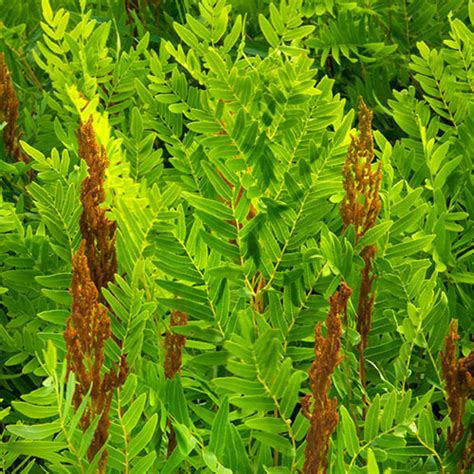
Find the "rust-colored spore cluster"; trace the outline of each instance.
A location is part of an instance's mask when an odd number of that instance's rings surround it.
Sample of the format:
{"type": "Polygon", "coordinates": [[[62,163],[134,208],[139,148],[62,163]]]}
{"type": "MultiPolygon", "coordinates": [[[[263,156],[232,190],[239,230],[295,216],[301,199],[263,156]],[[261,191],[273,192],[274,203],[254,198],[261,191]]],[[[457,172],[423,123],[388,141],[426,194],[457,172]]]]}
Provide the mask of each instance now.
{"type": "MultiPolygon", "coordinates": [[[[173,332],[171,328],[178,326],[186,326],[188,321],[187,315],[179,311],[173,310],[171,314],[170,323],[170,329],[166,329],[165,340],[165,360],[164,362],[165,376],[168,380],[174,378],[176,374],[180,373],[182,364],[182,352],[186,342],[186,337],[182,335],[173,332]]],[[[176,434],[170,421],[168,419],[168,426],[170,431],[167,452],[168,458],[177,446],[176,434]]]]}
{"type": "Polygon", "coordinates": [[[329,449],[330,438],[338,423],[337,404],[336,398],[329,400],[328,395],[332,382],[332,376],[336,368],[343,359],[340,353],[341,323],[341,315],[346,312],[348,300],[353,291],[343,281],[338,291],[329,299],[330,307],[326,321],[326,337],[321,336],[322,329],[321,322],[315,328],[315,339],[314,348],[315,358],[308,372],[311,390],[311,394],[304,397],[301,401],[303,415],[310,420],[310,426],[306,437],[305,460],[303,471],[307,474],[318,474],[327,472],[328,462],[327,458],[329,449]],[[311,399],[314,403],[311,409],[311,399]]]}
{"type": "MultiPolygon", "coordinates": [[[[105,359],[104,352],[106,340],[111,336],[110,321],[107,312],[107,308],[99,303],[99,293],[91,277],[87,258],[84,253],[85,245],[84,240],[79,250],[73,257],[73,274],[71,291],[73,300],[72,313],[67,320],[67,327],[64,334],[67,350],[67,366],[68,372],[74,372],[76,377],[76,387],[73,399],[75,409],[79,407],[85,395],[91,389],[90,402],[81,419],[80,425],[83,430],[87,429],[96,416],[101,416],[88,452],[89,461],[93,459],[106,441],[108,435],[109,421],[108,415],[115,387],[120,386],[125,380],[127,373],[124,366],[117,372],[111,369],[102,375],[102,370],[105,359]]],[[[100,462],[105,469],[107,454],[105,451],[100,462]]]]}
{"type": "MultiPolygon", "coordinates": [[[[375,155],[372,128],[372,113],[361,98],[359,102],[360,111],[358,115],[360,132],[359,136],[353,136],[347,154],[343,170],[343,185],[346,193],[340,207],[344,230],[352,224],[355,230],[355,243],[357,244],[362,236],[375,225],[381,208],[381,203],[379,192],[381,181],[381,162],[374,168],[373,163],[375,155]]],[[[377,249],[374,244],[363,247],[359,253],[365,264],[362,271],[357,313],[357,329],[361,337],[361,341],[358,347],[359,355],[359,365],[361,384],[365,389],[365,363],[364,352],[368,345],[368,337],[371,327],[373,306],[375,301],[375,296],[372,289],[375,278],[373,271],[373,263],[377,249]]]]}
{"type": "Polygon", "coordinates": [[[165,359],[164,366],[166,379],[172,379],[178,373],[180,373],[182,362],[182,351],[186,343],[186,337],[182,335],[172,332],[172,328],[178,326],[186,326],[188,321],[187,315],[179,311],[174,310],[171,314],[170,323],[170,329],[166,329],[165,340],[165,359]]]}
{"type": "Polygon", "coordinates": [[[28,159],[27,155],[23,153],[19,144],[19,140],[21,136],[17,123],[19,116],[19,104],[8,67],[5,62],[4,52],[0,52],[0,123],[4,121],[6,122],[3,132],[4,146],[6,154],[14,158],[18,161],[22,161],[28,164],[28,159]]]}
{"type": "Polygon", "coordinates": [[[117,263],[115,247],[115,237],[116,223],[106,218],[106,210],[100,206],[105,200],[105,193],[104,186],[106,169],[108,165],[107,155],[103,146],[98,146],[93,126],[92,114],[87,123],[82,123],[77,133],[79,148],[79,156],[87,162],[89,174],[83,181],[81,187],[81,200],[83,207],[83,212],[80,219],[81,232],[86,242],[85,253],[88,260],[92,278],[98,290],[106,286],[108,282],[113,281],[117,268],[117,263]]]}
{"type": "MultiPolygon", "coordinates": [[[[112,336],[107,306],[101,294],[101,289],[114,279],[117,268],[115,244],[115,230],[116,224],[107,218],[101,205],[105,200],[104,180],[108,161],[103,147],[99,150],[95,135],[91,116],[86,124],[81,123],[77,134],[80,158],[87,162],[89,174],[83,181],[81,187],[81,199],[83,210],[80,221],[80,227],[83,238],[79,251],[73,258],[73,275],[71,292],[73,299],[72,314],[67,321],[67,326],[64,336],[66,342],[68,372],[74,372],[76,376],[76,385],[73,402],[76,410],[90,389],[90,402],[81,419],[81,429],[86,430],[96,416],[100,419],[88,452],[88,457],[91,461],[107,441],[109,422],[108,415],[113,397],[114,389],[123,384],[128,374],[128,366],[125,354],[121,355],[120,364],[106,371],[104,350],[107,339],[112,336]]],[[[108,451],[104,450],[100,460],[99,471],[105,472],[108,451]]],[[[121,342],[114,338],[120,347],[121,342]]]]}
{"type": "Polygon", "coordinates": [[[343,184],[346,194],[341,204],[340,208],[344,229],[353,223],[355,230],[356,245],[360,238],[375,224],[381,208],[381,202],[379,194],[381,179],[381,163],[374,169],[373,165],[374,155],[374,143],[371,124],[373,115],[361,98],[359,104],[360,111],[358,115],[360,136],[353,136],[347,154],[343,170],[343,184]]]}
{"type": "MultiPolygon", "coordinates": [[[[474,348],[467,357],[458,359],[457,354],[457,342],[460,338],[458,333],[456,320],[451,320],[448,334],[445,338],[445,350],[441,354],[442,373],[446,382],[447,401],[451,425],[448,429],[448,445],[450,450],[453,451],[456,445],[463,437],[465,429],[462,420],[465,411],[465,407],[467,399],[474,399],[474,348]]],[[[471,426],[470,440],[467,442],[463,458],[459,465],[459,471],[462,472],[474,465],[474,426],[471,426]]]]}

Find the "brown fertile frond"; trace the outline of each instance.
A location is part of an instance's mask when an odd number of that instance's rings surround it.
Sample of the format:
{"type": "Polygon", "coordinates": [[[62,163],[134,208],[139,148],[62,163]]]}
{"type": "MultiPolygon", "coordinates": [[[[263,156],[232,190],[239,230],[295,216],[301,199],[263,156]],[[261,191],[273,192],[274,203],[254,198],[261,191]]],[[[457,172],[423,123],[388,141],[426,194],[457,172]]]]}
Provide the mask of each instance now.
{"type": "MultiPolygon", "coordinates": [[[[442,372],[446,383],[447,401],[451,425],[448,429],[448,445],[450,450],[453,451],[456,445],[463,437],[465,428],[462,422],[467,399],[474,399],[474,350],[473,348],[467,357],[457,359],[457,342],[460,338],[458,333],[456,320],[452,320],[449,329],[448,334],[445,338],[445,350],[440,354],[442,367],[442,372]]],[[[466,444],[463,456],[458,465],[458,472],[465,472],[474,465],[474,424],[470,428],[470,437],[466,444]]]]}
{"type": "Polygon", "coordinates": [[[465,396],[460,381],[461,379],[458,367],[457,354],[457,342],[460,338],[457,331],[457,320],[451,320],[448,334],[445,338],[445,350],[441,354],[442,373],[446,382],[447,402],[449,410],[449,414],[451,421],[451,425],[448,429],[448,443],[450,450],[453,450],[457,442],[462,438],[464,431],[462,420],[465,404],[465,396]]]}
{"type": "MultiPolygon", "coordinates": [[[[79,407],[85,395],[90,389],[90,402],[81,418],[80,425],[83,430],[87,429],[94,418],[100,415],[100,420],[88,453],[89,460],[93,459],[95,455],[101,448],[107,439],[109,424],[108,416],[114,389],[123,383],[127,375],[122,366],[118,372],[112,369],[102,375],[105,358],[104,353],[106,340],[111,336],[110,323],[106,308],[99,303],[99,293],[91,277],[87,258],[84,253],[85,249],[85,241],[83,241],[78,252],[73,257],[73,273],[71,290],[73,303],[71,316],[67,320],[64,336],[67,350],[66,360],[68,373],[74,372],[76,377],[76,385],[73,401],[75,408],[79,407]]],[[[105,469],[107,454],[104,450],[100,463],[105,469]]]]}
{"type": "Polygon", "coordinates": [[[315,341],[314,348],[315,358],[308,372],[311,390],[311,394],[304,397],[301,401],[303,415],[310,420],[310,426],[306,437],[305,460],[303,472],[307,474],[318,474],[327,472],[328,462],[327,458],[329,447],[330,438],[338,423],[337,404],[337,398],[329,399],[328,395],[332,382],[332,376],[337,366],[342,360],[340,352],[340,340],[342,332],[341,323],[341,316],[347,310],[347,302],[353,291],[343,281],[337,292],[332,295],[329,301],[330,306],[326,322],[326,337],[321,336],[322,327],[320,322],[315,326],[315,341]],[[311,410],[311,398],[314,402],[311,410]]]}
{"type": "Polygon", "coordinates": [[[351,224],[355,225],[356,243],[375,223],[380,211],[381,203],[379,192],[381,180],[381,163],[373,170],[374,150],[374,143],[371,126],[373,113],[367,107],[361,97],[359,103],[360,110],[358,115],[360,132],[359,136],[353,136],[347,153],[343,171],[343,184],[346,194],[341,204],[340,209],[344,230],[351,224]]]}
{"type": "Polygon", "coordinates": [[[180,373],[182,362],[182,350],[186,343],[186,337],[182,335],[173,333],[172,331],[172,327],[179,326],[183,326],[187,325],[188,319],[186,314],[175,310],[171,312],[170,329],[166,329],[165,340],[165,360],[164,365],[166,378],[171,379],[178,373],[180,373]]]}
{"type": "MultiPolygon", "coordinates": [[[[373,163],[375,155],[374,150],[374,141],[372,131],[372,112],[368,108],[361,97],[359,103],[359,126],[360,132],[358,136],[353,136],[348,151],[342,172],[343,176],[343,185],[346,193],[340,207],[344,231],[350,224],[354,225],[356,245],[367,231],[374,226],[381,209],[381,203],[379,192],[381,181],[381,163],[374,169],[373,163]]],[[[361,249],[360,255],[364,261],[364,267],[362,271],[357,314],[357,329],[361,337],[361,342],[358,347],[361,385],[365,388],[365,364],[364,351],[368,345],[368,336],[371,328],[372,314],[375,298],[372,288],[375,277],[373,273],[373,263],[377,249],[373,244],[361,249]]]]}
{"type": "Polygon", "coordinates": [[[19,144],[19,140],[21,136],[17,123],[19,116],[19,104],[8,67],[5,62],[4,52],[0,52],[0,122],[4,121],[7,123],[3,130],[4,145],[6,154],[14,158],[18,161],[22,161],[26,163],[29,161],[27,155],[23,153],[19,144]]]}
{"type": "Polygon", "coordinates": [[[81,123],[77,135],[79,147],[79,155],[81,159],[85,160],[88,166],[89,175],[83,181],[81,187],[81,202],[83,206],[83,212],[80,219],[80,227],[82,235],[86,242],[85,254],[88,260],[92,278],[98,290],[107,286],[108,282],[113,281],[117,268],[117,263],[115,247],[115,237],[116,223],[106,218],[106,211],[101,205],[105,200],[105,192],[104,188],[105,174],[108,164],[107,156],[103,145],[99,148],[93,126],[92,114],[87,123],[81,123]]]}
{"type": "Polygon", "coordinates": [[[474,399],[474,347],[466,357],[459,359],[459,370],[462,375],[463,384],[466,391],[468,399],[474,399]]]}
{"type": "MultiPolygon", "coordinates": [[[[181,371],[182,359],[182,351],[186,343],[186,337],[182,335],[173,333],[171,329],[173,327],[187,325],[188,320],[187,315],[174,309],[171,314],[170,323],[170,329],[166,330],[165,337],[165,359],[164,363],[165,375],[166,379],[171,379],[175,377],[175,375],[181,371]]],[[[176,434],[170,420],[168,420],[168,425],[170,432],[168,441],[167,456],[169,457],[172,453],[177,445],[176,434]]]]}

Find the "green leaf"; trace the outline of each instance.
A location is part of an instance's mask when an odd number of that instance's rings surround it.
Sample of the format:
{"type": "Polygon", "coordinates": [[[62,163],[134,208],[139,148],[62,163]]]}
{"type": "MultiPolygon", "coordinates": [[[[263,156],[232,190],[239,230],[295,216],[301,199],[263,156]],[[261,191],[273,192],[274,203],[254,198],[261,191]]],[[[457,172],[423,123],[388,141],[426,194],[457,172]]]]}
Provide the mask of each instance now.
{"type": "Polygon", "coordinates": [[[36,276],[35,279],[40,285],[49,288],[69,288],[71,284],[71,280],[72,276],[70,273],[58,273],[53,275],[41,276],[36,276]]]}
{"type": "Polygon", "coordinates": [[[269,398],[261,396],[244,396],[242,397],[235,397],[229,398],[229,402],[238,407],[252,411],[252,412],[260,410],[266,411],[274,409],[274,402],[269,398]]]}
{"type": "Polygon", "coordinates": [[[273,48],[277,48],[279,44],[279,40],[278,36],[268,20],[260,13],[258,19],[260,28],[264,36],[267,41],[273,48]]]}
{"type": "Polygon", "coordinates": [[[4,363],[5,367],[13,366],[22,363],[28,359],[29,359],[30,356],[31,355],[25,352],[20,352],[16,354],[7,359],[4,363]]]}
{"type": "Polygon", "coordinates": [[[294,457],[296,453],[289,440],[282,436],[274,433],[269,433],[261,431],[253,433],[255,439],[287,456],[294,457]]]}
{"type": "Polygon", "coordinates": [[[190,422],[186,400],[181,382],[181,378],[179,376],[175,376],[174,378],[167,381],[167,400],[169,407],[169,411],[176,419],[180,423],[189,426],[190,422]]]}
{"type": "Polygon", "coordinates": [[[432,409],[430,405],[427,405],[423,410],[420,415],[418,422],[418,428],[419,434],[427,446],[434,449],[435,443],[436,429],[432,409]]]}
{"type": "Polygon", "coordinates": [[[196,50],[200,50],[200,43],[196,35],[187,28],[183,26],[178,23],[174,22],[173,26],[177,33],[179,38],[183,40],[187,45],[196,50]]]}
{"type": "Polygon", "coordinates": [[[57,325],[64,326],[66,325],[66,320],[70,315],[70,311],[57,309],[53,310],[43,311],[38,313],[38,317],[43,320],[57,325]]]}
{"type": "Polygon", "coordinates": [[[132,460],[136,456],[144,449],[145,449],[152,438],[155,431],[158,419],[158,416],[155,412],[151,417],[145,424],[139,433],[134,434],[131,440],[129,447],[129,459],[132,460]]]}
{"type": "Polygon", "coordinates": [[[164,465],[160,474],[174,474],[178,471],[176,470],[186,457],[187,455],[183,455],[181,449],[175,449],[164,465]]]}
{"type": "Polygon", "coordinates": [[[309,35],[314,31],[316,27],[312,25],[306,25],[288,31],[284,33],[283,38],[286,41],[298,40],[305,37],[309,35]]]}
{"type": "Polygon", "coordinates": [[[215,236],[208,233],[209,232],[201,231],[200,235],[206,244],[211,248],[215,250],[224,256],[234,261],[238,260],[240,256],[239,251],[236,246],[229,243],[215,236]]]}
{"type": "Polygon", "coordinates": [[[36,457],[62,463],[64,459],[56,453],[67,448],[67,444],[62,442],[50,441],[41,441],[35,440],[33,441],[18,441],[5,443],[4,445],[10,453],[36,457]]]}
{"type": "Polygon", "coordinates": [[[227,436],[227,429],[229,413],[229,406],[228,397],[224,396],[220,407],[217,413],[210,433],[209,450],[213,452],[220,458],[224,450],[225,445],[227,436]]]}
{"type": "Polygon", "coordinates": [[[372,449],[368,447],[367,454],[367,473],[370,474],[379,474],[379,470],[376,458],[372,449]]]}
{"type": "Polygon", "coordinates": [[[196,445],[196,440],[189,430],[187,426],[179,423],[173,423],[173,427],[175,431],[177,442],[178,448],[182,455],[186,456],[193,450],[196,445]]]}
{"type": "Polygon", "coordinates": [[[380,420],[380,424],[382,431],[386,431],[391,428],[395,417],[397,406],[397,391],[392,391],[389,395],[384,407],[380,420]]]}
{"type": "Polygon", "coordinates": [[[451,160],[446,163],[437,174],[434,180],[434,187],[439,190],[445,183],[450,174],[458,167],[461,162],[463,158],[462,156],[458,156],[458,157],[451,160]]]}
{"type": "Polygon", "coordinates": [[[364,427],[364,439],[367,441],[374,439],[378,433],[379,424],[380,400],[380,396],[378,393],[374,398],[374,399],[367,412],[364,427]]]}
{"type": "Polygon", "coordinates": [[[130,470],[130,474],[140,474],[144,473],[149,472],[155,462],[157,455],[155,449],[146,455],[140,458],[136,458],[132,465],[130,470]]]}
{"type": "Polygon", "coordinates": [[[132,431],[139,421],[142,415],[144,408],[146,400],[146,393],[143,393],[136,399],[123,416],[123,423],[128,434],[132,432],[132,431]]]}
{"type": "Polygon", "coordinates": [[[238,15],[234,22],[232,27],[231,32],[224,37],[223,52],[228,53],[233,47],[242,33],[242,16],[238,15]]]}
{"type": "Polygon", "coordinates": [[[42,288],[41,293],[48,298],[57,303],[63,305],[71,306],[72,302],[72,298],[70,293],[66,290],[57,290],[47,289],[43,289],[42,288]]]}
{"type": "Polygon", "coordinates": [[[164,280],[157,280],[158,285],[170,292],[171,292],[176,296],[190,300],[200,304],[207,304],[207,297],[205,291],[194,287],[177,282],[164,280]]]}
{"type": "Polygon", "coordinates": [[[277,32],[281,35],[285,30],[285,25],[280,14],[280,13],[277,8],[273,3],[270,3],[269,9],[270,13],[270,17],[272,25],[274,26],[277,32]]]}
{"type": "Polygon", "coordinates": [[[198,36],[204,41],[209,43],[211,39],[211,36],[209,30],[199,21],[192,16],[193,15],[186,14],[186,19],[187,23],[194,33],[198,36]]]}
{"type": "Polygon", "coordinates": [[[53,24],[53,13],[49,0],[41,0],[42,9],[43,15],[48,24],[53,24]]]}
{"type": "Polygon", "coordinates": [[[387,251],[385,256],[389,259],[403,256],[407,257],[426,249],[433,241],[436,235],[429,235],[422,237],[398,244],[389,247],[387,251]]]}
{"type": "Polygon", "coordinates": [[[47,347],[47,348],[43,353],[45,362],[45,366],[48,372],[48,373],[53,374],[56,372],[57,362],[57,349],[55,345],[53,344],[51,340],[48,340],[47,347]]]}
{"type": "Polygon", "coordinates": [[[411,420],[417,417],[421,411],[425,408],[430,401],[433,396],[434,391],[436,387],[432,387],[428,392],[421,396],[415,404],[410,410],[407,419],[411,420]]]}
{"type": "MultiPolygon", "coordinates": [[[[23,141],[19,141],[23,149],[27,154],[38,162],[43,164],[46,160],[46,159],[45,155],[38,150],[34,148],[27,143],[23,141]]],[[[49,7],[49,0],[43,0],[43,2],[47,4],[49,7]]]]}
{"type": "Polygon", "coordinates": [[[47,418],[59,415],[57,407],[53,406],[42,406],[20,401],[13,401],[12,405],[16,411],[25,415],[30,418],[37,419],[47,418]]]}
{"type": "Polygon", "coordinates": [[[353,420],[346,408],[342,405],[340,407],[340,411],[342,418],[342,427],[344,442],[346,448],[348,452],[351,456],[355,456],[359,450],[359,442],[357,437],[356,428],[353,420]]]}
{"type": "Polygon", "coordinates": [[[261,417],[249,419],[245,420],[245,425],[252,429],[254,429],[270,433],[281,433],[287,431],[287,427],[283,421],[279,418],[271,417],[261,417]]]}
{"type": "Polygon", "coordinates": [[[387,234],[393,224],[393,221],[385,221],[375,226],[368,230],[364,236],[362,237],[358,243],[358,247],[360,248],[376,243],[379,239],[387,234]]]}
{"type": "Polygon", "coordinates": [[[29,440],[39,440],[47,438],[57,433],[62,428],[59,421],[49,423],[32,425],[6,425],[7,430],[16,435],[29,440]]]}
{"type": "Polygon", "coordinates": [[[189,193],[184,193],[184,196],[189,203],[195,208],[208,213],[214,216],[219,219],[224,220],[232,220],[233,216],[232,211],[226,206],[220,202],[205,198],[189,193]]]}
{"type": "Polygon", "coordinates": [[[296,371],[291,374],[289,379],[285,380],[286,384],[281,400],[280,405],[281,414],[286,418],[290,418],[293,411],[299,399],[299,393],[302,381],[304,377],[304,373],[300,371],[296,371]]]}
{"type": "Polygon", "coordinates": [[[208,52],[206,55],[206,59],[210,69],[213,72],[218,76],[225,77],[227,72],[227,68],[225,63],[221,56],[218,54],[214,48],[210,47],[208,52]]]}

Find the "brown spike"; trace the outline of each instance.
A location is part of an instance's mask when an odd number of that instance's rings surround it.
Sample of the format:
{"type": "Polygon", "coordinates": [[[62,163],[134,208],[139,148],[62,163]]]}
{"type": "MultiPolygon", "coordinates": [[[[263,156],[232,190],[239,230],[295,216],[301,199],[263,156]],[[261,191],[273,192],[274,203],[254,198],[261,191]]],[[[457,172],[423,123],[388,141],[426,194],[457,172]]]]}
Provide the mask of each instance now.
{"type": "Polygon", "coordinates": [[[329,399],[328,395],[332,382],[332,376],[336,368],[343,359],[340,353],[341,323],[341,315],[346,312],[347,302],[353,291],[343,281],[338,291],[329,299],[330,306],[326,322],[326,337],[321,336],[322,327],[320,322],[315,326],[315,339],[314,348],[315,358],[308,372],[311,390],[311,394],[304,397],[301,401],[303,415],[310,420],[310,425],[306,439],[305,460],[303,471],[307,474],[318,474],[327,472],[330,437],[338,424],[337,403],[337,398],[329,399]],[[311,400],[313,400],[313,404],[311,408],[311,400]]]}
{"type": "MultiPolygon", "coordinates": [[[[106,340],[111,337],[110,320],[101,291],[114,278],[117,268],[115,245],[115,233],[116,223],[106,218],[106,211],[101,206],[105,200],[104,182],[108,162],[104,147],[98,147],[91,116],[86,124],[81,123],[77,135],[79,147],[79,156],[87,163],[89,174],[83,181],[81,187],[81,200],[83,211],[80,221],[81,232],[84,239],[77,254],[73,258],[73,272],[72,289],[73,303],[72,314],[67,321],[67,326],[64,336],[66,341],[68,370],[75,373],[77,382],[74,398],[74,405],[77,410],[87,391],[91,390],[90,402],[81,419],[81,427],[85,431],[96,416],[100,419],[88,452],[89,461],[93,459],[106,442],[110,423],[108,415],[115,389],[124,383],[128,374],[128,366],[125,355],[121,354],[120,363],[102,375],[105,361],[104,351],[106,340]]],[[[99,471],[105,472],[107,453],[106,449],[101,456],[99,471]]],[[[121,342],[114,338],[120,347],[121,342]]]]}
{"type": "Polygon", "coordinates": [[[4,52],[0,52],[0,122],[6,121],[6,125],[3,130],[4,145],[6,154],[14,158],[18,161],[22,161],[28,163],[28,158],[26,154],[22,152],[19,142],[21,135],[17,123],[19,116],[19,104],[8,67],[5,62],[4,52]]]}
{"type": "Polygon", "coordinates": [[[107,218],[105,209],[101,206],[105,200],[104,184],[105,180],[105,172],[108,166],[108,161],[104,146],[98,147],[93,126],[92,114],[86,124],[81,123],[77,135],[79,146],[79,156],[87,163],[89,174],[83,181],[81,187],[81,200],[83,207],[83,212],[80,219],[81,232],[86,242],[85,254],[88,260],[92,278],[99,291],[110,282],[114,280],[114,276],[117,270],[117,263],[115,247],[115,237],[116,223],[107,218]]]}
{"type": "Polygon", "coordinates": [[[381,163],[373,170],[374,150],[374,144],[371,126],[373,113],[367,107],[362,99],[360,99],[359,125],[360,131],[359,136],[353,136],[346,158],[343,170],[343,184],[346,194],[340,206],[340,211],[343,222],[344,230],[353,223],[356,234],[356,245],[359,240],[375,223],[380,211],[381,205],[379,194],[381,179],[381,163]]]}
{"type": "Polygon", "coordinates": [[[178,373],[180,373],[182,361],[182,351],[186,342],[186,337],[182,335],[173,333],[171,328],[178,326],[183,326],[187,325],[187,315],[181,312],[173,310],[171,313],[170,328],[166,330],[165,339],[165,360],[164,365],[166,378],[171,379],[178,373]]]}
{"type": "MultiPolygon", "coordinates": [[[[374,151],[374,143],[371,125],[373,114],[360,97],[359,104],[360,111],[358,115],[360,132],[358,136],[353,136],[347,153],[343,171],[343,185],[346,193],[340,207],[344,231],[350,224],[354,225],[355,233],[355,243],[357,244],[362,236],[375,225],[381,208],[381,201],[379,195],[381,180],[381,163],[373,169],[374,151]]],[[[371,328],[372,314],[375,298],[372,288],[375,277],[373,270],[373,263],[377,249],[373,244],[361,249],[360,255],[364,261],[364,267],[362,271],[357,313],[357,329],[361,337],[361,341],[358,347],[359,355],[359,365],[361,384],[364,389],[366,384],[365,375],[365,361],[364,352],[368,345],[368,336],[371,328]]]]}
{"type": "MultiPolygon", "coordinates": [[[[442,367],[442,371],[446,384],[447,402],[451,424],[448,430],[448,445],[450,450],[453,451],[458,442],[462,440],[465,430],[462,420],[464,414],[467,399],[474,399],[474,348],[467,357],[458,359],[457,352],[457,343],[460,338],[458,334],[457,324],[457,320],[452,320],[449,328],[448,335],[445,337],[444,350],[440,355],[442,367]]],[[[474,465],[474,456],[473,452],[474,442],[474,426],[470,426],[470,439],[467,441],[463,456],[458,465],[458,472],[465,472],[474,465]]]]}
{"type": "MultiPolygon", "coordinates": [[[[68,373],[74,372],[76,379],[76,387],[73,400],[76,411],[90,389],[90,402],[81,419],[80,426],[85,431],[96,416],[100,416],[100,420],[88,452],[88,457],[91,461],[107,440],[109,423],[108,415],[113,395],[114,388],[123,383],[121,372],[117,374],[112,368],[102,376],[102,370],[105,360],[104,350],[106,341],[111,336],[110,321],[106,308],[99,303],[99,294],[90,274],[87,258],[84,253],[85,245],[83,241],[78,252],[73,257],[73,274],[71,291],[73,300],[71,316],[67,320],[64,336],[67,350],[66,356],[68,373]]],[[[100,462],[104,469],[107,455],[105,450],[100,462]]]]}
{"type": "MultiPolygon", "coordinates": [[[[165,359],[164,363],[165,375],[166,379],[171,379],[181,372],[182,358],[182,351],[186,343],[186,337],[182,335],[173,333],[171,328],[178,326],[186,326],[188,321],[187,315],[174,309],[171,313],[170,328],[166,330],[165,339],[165,359]]],[[[170,421],[168,419],[168,425],[170,432],[168,441],[167,456],[169,457],[174,450],[177,444],[175,431],[170,421]]]]}

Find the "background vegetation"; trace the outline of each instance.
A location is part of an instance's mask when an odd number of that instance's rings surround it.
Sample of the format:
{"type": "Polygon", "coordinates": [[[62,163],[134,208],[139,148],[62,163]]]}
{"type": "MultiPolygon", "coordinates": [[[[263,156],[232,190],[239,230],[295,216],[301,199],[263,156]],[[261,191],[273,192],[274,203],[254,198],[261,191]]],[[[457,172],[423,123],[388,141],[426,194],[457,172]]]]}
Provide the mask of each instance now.
{"type": "Polygon", "coordinates": [[[0,178],[0,364],[0,468],[2,472],[249,473],[340,473],[471,472],[473,461],[474,356],[472,351],[473,213],[472,157],[474,148],[473,2],[460,0],[280,0],[79,0],[0,1],[0,178]]]}

